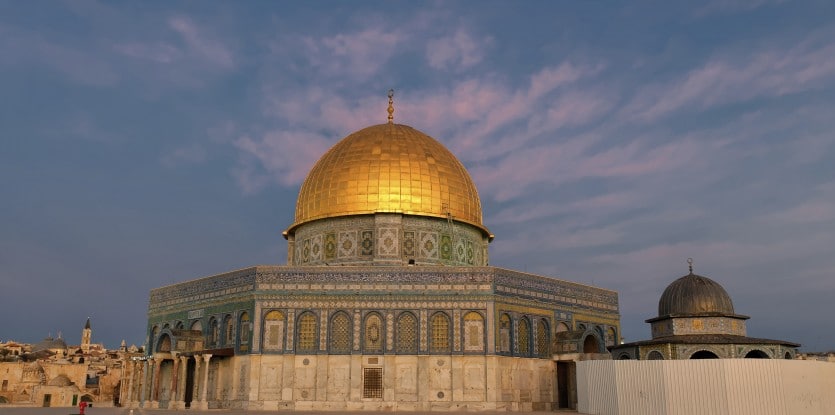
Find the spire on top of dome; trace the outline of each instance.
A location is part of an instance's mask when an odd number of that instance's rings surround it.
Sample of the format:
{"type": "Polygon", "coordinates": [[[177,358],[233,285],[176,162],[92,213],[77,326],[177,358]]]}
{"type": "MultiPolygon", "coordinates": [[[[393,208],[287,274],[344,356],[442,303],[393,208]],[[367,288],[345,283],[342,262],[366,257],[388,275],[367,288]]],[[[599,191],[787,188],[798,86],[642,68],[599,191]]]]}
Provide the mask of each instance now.
{"type": "Polygon", "coordinates": [[[689,266],[689,273],[692,274],[693,274],[693,265],[694,261],[692,258],[688,258],[687,261],[687,262],[689,266]]]}
{"type": "Polygon", "coordinates": [[[388,92],[388,97],[389,99],[387,113],[388,111],[388,122],[389,124],[393,124],[393,115],[394,111],[393,102],[394,91],[395,90],[391,89],[388,92]]]}

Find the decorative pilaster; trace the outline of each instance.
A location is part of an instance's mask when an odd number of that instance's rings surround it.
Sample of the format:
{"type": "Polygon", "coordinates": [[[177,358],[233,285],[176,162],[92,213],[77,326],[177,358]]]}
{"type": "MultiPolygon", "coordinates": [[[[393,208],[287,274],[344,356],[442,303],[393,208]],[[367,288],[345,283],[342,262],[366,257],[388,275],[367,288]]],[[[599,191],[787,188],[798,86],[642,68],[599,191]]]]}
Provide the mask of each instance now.
{"type": "Polygon", "coordinates": [[[175,401],[176,408],[185,408],[185,381],[187,376],[186,371],[188,366],[187,361],[190,357],[183,356],[179,356],[179,364],[175,358],[174,378],[172,381],[172,401],[175,401]],[[179,372],[177,371],[178,365],[179,367],[179,372]]]}
{"type": "Polygon", "coordinates": [[[126,396],[126,399],[124,399],[124,402],[130,405],[133,401],[135,396],[133,388],[134,388],[134,380],[136,376],[137,366],[137,361],[130,361],[127,366],[130,368],[130,375],[128,379],[128,384],[126,396]]]}
{"type": "Polygon", "coordinates": [[[194,377],[192,397],[192,403],[191,407],[196,407],[195,402],[200,401],[199,397],[200,397],[199,393],[202,389],[200,387],[200,379],[202,378],[201,369],[201,364],[202,360],[200,356],[194,356],[195,362],[194,377]]]}
{"type": "Polygon", "coordinates": [[[212,356],[211,354],[204,354],[203,358],[205,365],[203,376],[201,392],[200,409],[208,409],[207,393],[208,389],[208,376],[210,367],[209,363],[212,356]]]}
{"type": "Polygon", "coordinates": [[[171,379],[169,401],[169,408],[174,409],[178,408],[178,385],[179,373],[180,361],[176,352],[171,352],[173,364],[171,379]]]}

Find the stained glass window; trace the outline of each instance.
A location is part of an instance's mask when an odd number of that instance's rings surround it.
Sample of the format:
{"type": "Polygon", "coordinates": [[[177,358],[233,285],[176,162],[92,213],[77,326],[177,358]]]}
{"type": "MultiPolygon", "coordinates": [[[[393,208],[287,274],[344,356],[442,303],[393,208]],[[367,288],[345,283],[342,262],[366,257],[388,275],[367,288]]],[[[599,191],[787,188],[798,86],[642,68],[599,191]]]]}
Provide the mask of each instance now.
{"type": "Polygon", "coordinates": [[[474,312],[469,312],[464,317],[464,350],[470,352],[478,352],[483,351],[483,332],[484,320],[480,313],[474,312]]]}
{"type": "Polygon", "coordinates": [[[518,324],[518,333],[517,335],[518,341],[519,355],[526,356],[530,355],[530,327],[527,319],[521,318],[518,324]]]}
{"type": "Polygon", "coordinates": [[[248,347],[250,332],[249,328],[250,326],[250,322],[249,313],[243,312],[240,317],[239,343],[239,349],[243,351],[247,351],[248,347]]]}
{"type": "Polygon", "coordinates": [[[234,323],[231,317],[232,316],[227,316],[226,319],[226,337],[225,344],[228,345],[232,345],[234,342],[234,323]]]}
{"type": "Polygon", "coordinates": [[[317,320],[315,315],[310,312],[306,312],[298,319],[297,351],[302,352],[314,352],[317,350],[316,337],[317,320]]]}
{"type": "Polygon", "coordinates": [[[397,329],[397,353],[417,353],[417,342],[418,338],[417,333],[417,318],[412,314],[407,312],[401,314],[398,320],[397,329]]]}
{"type": "Polygon", "coordinates": [[[219,346],[220,334],[219,325],[217,320],[213,318],[210,323],[210,329],[211,333],[210,336],[210,344],[213,346],[219,346]]]}
{"type": "Polygon", "coordinates": [[[351,349],[351,326],[349,317],[343,312],[339,312],[331,319],[330,340],[330,353],[350,353],[351,349]]]}
{"type": "Polygon", "coordinates": [[[378,314],[369,314],[366,318],[364,327],[365,333],[364,351],[367,353],[377,353],[383,351],[383,339],[384,333],[382,320],[378,314]]]}
{"type": "Polygon", "coordinates": [[[430,348],[430,352],[450,352],[450,347],[449,334],[450,322],[449,317],[443,313],[437,313],[431,317],[431,338],[432,342],[430,348]]]}
{"type": "Polygon", "coordinates": [[[266,314],[264,326],[265,326],[264,333],[264,350],[281,350],[283,345],[284,329],[284,323],[285,315],[280,311],[274,310],[266,314]]]}
{"type": "Polygon", "coordinates": [[[511,352],[511,320],[508,314],[502,314],[500,318],[499,325],[500,326],[499,331],[499,351],[508,353],[511,352]]]}

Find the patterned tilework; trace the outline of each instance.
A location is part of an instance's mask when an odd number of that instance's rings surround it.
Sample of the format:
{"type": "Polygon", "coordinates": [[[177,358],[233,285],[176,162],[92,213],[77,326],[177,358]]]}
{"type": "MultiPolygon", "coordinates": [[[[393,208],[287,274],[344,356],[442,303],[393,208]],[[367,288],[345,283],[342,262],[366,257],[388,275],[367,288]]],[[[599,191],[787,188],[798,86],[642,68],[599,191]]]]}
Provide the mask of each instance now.
{"type": "Polygon", "coordinates": [[[357,264],[362,262],[373,263],[377,258],[388,262],[402,260],[404,264],[413,258],[417,264],[469,265],[486,265],[488,243],[480,229],[473,226],[439,218],[423,217],[384,213],[373,215],[330,218],[304,224],[296,230],[294,238],[295,251],[291,259],[294,265],[319,265],[343,263],[357,264]],[[335,250],[331,246],[335,236],[335,250]]]}
{"type": "Polygon", "coordinates": [[[338,258],[353,258],[357,257],[357,249],[358,245],[357,238],[357,231],[339,231],[338,250],[338,258]]]}
{"type": "Polygon", "coordinates": [[[325,256],[325,260],[332,260],[336,257],[337,247],[336,234],[332,232],[325,234],[324,251],[325,256]]]}
{"type": "Polygon", "coordinates": [[[560,305],[561,312],[568,316],[573,312],[585,310],[617,314],[618,300],[616,292],[551,278],[492,267],[451,267],[393,266],[381,267],[367,266],[305,267],[259,266],[155,289],[151,291],[149,313],[163,313],[169,310],[189,310],[214,301],[250,296],[256,289],[263,295],[317,295],[324,291],[337,293],[341,291],[353,294],[359,290],[366,294],[387,294],[394,292],[417,295],[430,291],[437,291],[441,295],[458,295],[469,292],[489,292],[502,297],[504,301],[532,301],[560,305]]]}
{"type": "Polygon", "coordinates": [[[414,258],[416,252],[415,231],[403,231],[403,246],[402,248],[403,256],[407,258],[414,258]]]}
{"type": "Polygon", "coordinates": [[[374,247],[373,230],[365,230],[360,232],[360,256],[372,256],[374,253],[374,247]]]}
{"type": "Polygon", "coordinates": [[[378,228],[378,239],[377,243],[378,249],[378,255],[382,257],[399,257],[399,245],[398,230],[395,228],[378,228]]]}

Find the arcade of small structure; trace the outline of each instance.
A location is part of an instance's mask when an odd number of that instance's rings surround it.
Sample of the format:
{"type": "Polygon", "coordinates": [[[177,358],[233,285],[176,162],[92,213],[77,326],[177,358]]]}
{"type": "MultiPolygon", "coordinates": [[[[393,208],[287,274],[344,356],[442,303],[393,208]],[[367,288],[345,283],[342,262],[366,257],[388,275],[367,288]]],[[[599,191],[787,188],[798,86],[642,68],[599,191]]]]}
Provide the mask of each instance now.
{"type": "Polygon", "coordinates": [[[776,358],[795,359],[799,345],[791,342],[747,337],[745,322],[750,317],[736,314],[730,297],[722,286],[709,278],[693,274],[693,259],[688,259],[690,273],[676,280],[668,286],[660,297],[657,317],[647,320],[651,325],[652,339],[648,340],[618,345],[612,348],[612,355],[617,359],[661,360],[676,359],[757,358],[776,358]]]}
{"type": "Polygon", "coordinates": [[[420,410],[443,409],[490,410],[541,410],[574,405],[570,382],[558,382],[558,367],[567,372],[575,359],[604,357],[619,337],[618,296],[613,291],[488,265],[488,245],[494,237],[482,223],[481,203],[475,186],[463,165],[439,142],[416,129],[393,122],[393,101],[389,94],[388,123],[367,127],[340,140],[314,165],[300,189],[293,222],[283,234],[289,243],[287,266],[258,266],[193,280],[152,290],[149,305],[147,357],[129,363],[125,396],[129,406],[311,410],[420,410]]]}

